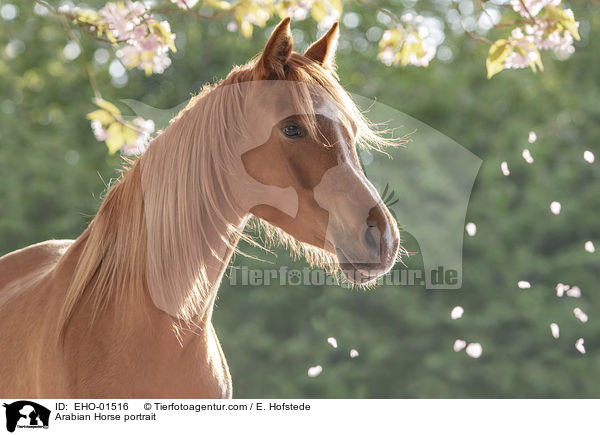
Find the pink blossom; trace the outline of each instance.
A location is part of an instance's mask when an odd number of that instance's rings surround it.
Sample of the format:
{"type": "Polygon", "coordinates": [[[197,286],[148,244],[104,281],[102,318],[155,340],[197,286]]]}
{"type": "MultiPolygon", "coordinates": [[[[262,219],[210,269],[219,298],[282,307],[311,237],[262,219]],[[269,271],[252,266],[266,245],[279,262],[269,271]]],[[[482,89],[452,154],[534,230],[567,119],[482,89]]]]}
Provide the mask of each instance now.
{"type": "Polygon", "coordinates": [[[155,123],[151,120],[146,120],[140,117],[136,117],[132,122],[137,130],[137,139],[132,143],[125,143],[121,149],[121,153],[125,155],[134,155],[143,153],[146,149],[151,135],[155,129],[155,123]]]}
{"type": "Polygon", "coordinates": [[[171,0],[171,2],[175,4],[179,7],[183,9],[187,9],[192,8],[198,3],[198,0],[171,0]]]}
{"type": "Polygon", "coordinates": [[[531,39],[534,44],[538,49],[549,50],[559,53],[570,54],[574,52],[573,44],[574,40],[570,32],[564,29],[562,32],[556,31],[549,33],[548,28],[550,24],[548,20],[539,20],[533,25],[528,24],[524,26],[525,32],[531,39]]]}
{"type": "Polygon", "coordinates": [[[548,5],[555,6],[561,3],[561,0],[524,0],[522,4],[520,0],[511,0],[511,4],[515,12],[517,12],[526,18],[530,18],[528,12],[533,16],[537,16],[537,15],[544,7],[548,5]]]}
{"type": "Polygon", "coordinates": [[[392,47],[388,47],[381,51],[379,56],[381,61],[387,66],[392,66],[395,60],[395,53],[392,47]]]}
{"type": "Polygon", "coordinates": [[[101,141],[105,141],[108,137],[108,131],[103,128],[102,123],[98,120],[92,120],[91,122],[91,126],[96,140],[101,141]]]}
{"type": "Polygon", "coordinates": [[[288,16],[295,20],[303,20],[307,17],[312,5],[310,4],[313,2],[303,1],[302,0],[292,3],[287,7],[286,12],[288,16]]]}
{"type": "MultiPolygon", "coordinates": [[[[111,33],[121,42],[125,42],[127,44],[116,51],[117,56],[125,66],[130,69],[136,67],[143,70],[148,74],[152,72],[161,74],[171,63],[168,54],[170,41],[162,39],[167,38],[174,39],[175,36],[170,34],[170,27],[167,21],[158,22],[148,11],[148,7],[144,3],[128,1],[124,3],[117,3],[109,2],[98,12],[107,25],[111,33]],[[160,36],[154,31],[159,26],[166,31],[167,36],[160,36]]],[[[192,0],[186,0],[189,5],[192,0]]]]}
{"type": "Polygon", "coordinates": [[[518,49],[513,51],[506,59],[503,66],[508,69],[520,69],[529,67],[531,63],[539,59],[539,54],[536,47],[533,42],[533,38],[525,36],[520,28],[515,28],[512,32],[511,38],[518,49]]]}

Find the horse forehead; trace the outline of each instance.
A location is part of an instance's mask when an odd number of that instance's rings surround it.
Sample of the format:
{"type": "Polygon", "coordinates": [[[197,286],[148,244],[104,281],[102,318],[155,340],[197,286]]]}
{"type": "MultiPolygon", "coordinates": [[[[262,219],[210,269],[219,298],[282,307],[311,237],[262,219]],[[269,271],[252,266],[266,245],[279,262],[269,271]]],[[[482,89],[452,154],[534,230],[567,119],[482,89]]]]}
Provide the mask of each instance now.
{"type": "Polygon", "coordinates": [[[334,102],[327,98],[319,98],[315,103],[315,114],[323,116],[339,123],[341,119],[342,114],[339,108],[334,102]]]}

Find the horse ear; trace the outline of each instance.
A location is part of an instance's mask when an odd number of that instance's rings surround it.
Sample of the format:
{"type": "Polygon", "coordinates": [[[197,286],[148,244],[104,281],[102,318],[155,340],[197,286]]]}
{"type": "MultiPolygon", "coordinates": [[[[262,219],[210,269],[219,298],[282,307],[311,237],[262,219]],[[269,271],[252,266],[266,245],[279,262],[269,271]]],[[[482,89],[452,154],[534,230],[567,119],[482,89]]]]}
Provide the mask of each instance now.
{"type": "Polygon", "coordinates": [[[290,26],[291,19],[286,17],[279,23],[272,33],[256,65],[255,69],[259,78],[272,78],[274,77],[281,78],[285,77],[284,66],[287,62],[291,54],[293,47],[293,41],[290,26]]]}
{"type": "Polygon", "coordinates": [[[335,22],[327,33],[309,47],[304,54],[307,57],[319,63],[326,68],[332,69],[333,67],[339,32],[339,26],[338,22],[335,22]]]}

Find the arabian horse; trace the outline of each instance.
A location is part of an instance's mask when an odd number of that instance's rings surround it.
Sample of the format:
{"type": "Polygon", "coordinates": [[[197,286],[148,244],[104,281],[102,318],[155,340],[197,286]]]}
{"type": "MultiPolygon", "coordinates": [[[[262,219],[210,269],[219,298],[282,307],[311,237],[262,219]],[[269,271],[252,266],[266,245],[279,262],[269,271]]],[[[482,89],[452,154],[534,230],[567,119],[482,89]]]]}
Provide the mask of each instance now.
{"type": "Polygon", "coordinates": [[[18,398],[231,398],[232,385],[227,363],[211,322],[214,302],[222,277],[241,237],[248,219],[253,216],[276,231],[315,264],[338,268],[349,282],[367,287],[392,268],[398,254],[400,241],[397,224],[361,168],[356,149],[360,147],[382,148],[393,143],[378,127],[367,120],[338,81],[333,62],[338,38],[338,23],[302,54],[294,52],[288,17],[275,28],[263,51],[248,63],[233,69],[224,80],[203,89],[150,143],[144,153],[128,163],[108,191],[95,217],[76,240],[50,240],[7,254],[0,261],[0,396],[18,398]]]}

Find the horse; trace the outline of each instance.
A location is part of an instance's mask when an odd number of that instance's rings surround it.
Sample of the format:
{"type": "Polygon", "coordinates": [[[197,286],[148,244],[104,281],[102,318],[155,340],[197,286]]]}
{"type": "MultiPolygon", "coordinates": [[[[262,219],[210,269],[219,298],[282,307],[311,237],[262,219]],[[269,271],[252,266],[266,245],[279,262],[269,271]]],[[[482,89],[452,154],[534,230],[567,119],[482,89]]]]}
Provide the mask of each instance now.
{"type": "Polygon", "coordinates": [[[346,279],[357,286],[369,286],[394,266],[401,244],[396,222],[361,168],[356,147],[382,148],[394,144],[377,125],[369,122],[339,83],[334,63],[338,34],[337,22],[302,54],[294,51],[289,17],[277,24],[261,53],[242,66],[234,67],[226,78],[201,90],[137,158],[127,161],[118,179],[109,187],[96,215],[76,240],[49,240],[0,257],[0,397],[39,398],[232,398],[232,383],[228,366],[211,321],[217,290],[239,241],[250,236],[242,232],[251,216],[260,220],[316,265],[341,270],[346,279]]]}

